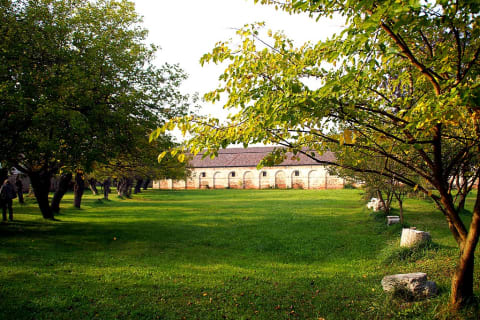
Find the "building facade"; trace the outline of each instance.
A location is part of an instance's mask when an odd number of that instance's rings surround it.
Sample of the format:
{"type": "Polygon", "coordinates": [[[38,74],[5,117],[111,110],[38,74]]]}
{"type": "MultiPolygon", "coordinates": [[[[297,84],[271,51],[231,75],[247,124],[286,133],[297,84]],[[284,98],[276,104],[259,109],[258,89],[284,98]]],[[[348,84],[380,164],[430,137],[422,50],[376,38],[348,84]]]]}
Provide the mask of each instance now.
{"type": "MultiPolygon", "coordinates": [[[[254,147],[250,148],[232,148],[220,150],[217,157],[213,159],[207,157],[202,159],[203,154],[199,154],[189,161],[190,176],[184,180],[178,180],[166,179],[153,182],[153,188],[160,189],[223,189],[227,188],[236,189],[267,189],[271,188],[286,189],[339,189],[344,187],[344,179],[329,174],[325,165],[319,163],[302,154],[287,154],[287,158],[279,166],[256,168],[257,164],[268,154],[272,151],[274,147],[254,147]]],[[[320,160],[331,161],[335,159],[334,154],[329,151],[324,154],[315,156],[320,160]]]]}

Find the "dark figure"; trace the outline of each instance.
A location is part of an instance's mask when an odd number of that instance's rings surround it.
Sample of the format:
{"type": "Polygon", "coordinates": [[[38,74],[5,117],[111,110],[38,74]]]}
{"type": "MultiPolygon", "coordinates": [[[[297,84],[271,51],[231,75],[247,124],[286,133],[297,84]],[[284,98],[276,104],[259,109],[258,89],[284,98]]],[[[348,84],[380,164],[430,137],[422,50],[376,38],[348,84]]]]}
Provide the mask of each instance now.
{"type": "Polygon", "coordinates": [[[103,184],[104,194],[104,199],[107,200],[108,200],[108,196],[111,190],[110,191],[111,181],[109,177],[108,179],[104,180],[103,184]]]}
{"type": "Polygon", "coordinates": [[[23,191],[23,184],[20,178],[18,176],[15,183],[17,189],[18,199],[20,204],[24,204],[23,191]]]}
{"type": "Polygon", "coordinates": [[[144,183],[143,188],[145,190],[147,190],[150,184],[151,180],[152,179],[147,178],[144,183]]]}
{"type": "Polygon", "coordinates": [[[13,216],[12,199],[16,198],[16,194],[14,188],[8,180],[8,179],[4,181],[4,182],[0,189],[0,201],[2,209],[3,221],[7,221],[7,217],[6,212],[8,207],[9,213],[9,220],[11,221],[13,220],[13,216]]]}

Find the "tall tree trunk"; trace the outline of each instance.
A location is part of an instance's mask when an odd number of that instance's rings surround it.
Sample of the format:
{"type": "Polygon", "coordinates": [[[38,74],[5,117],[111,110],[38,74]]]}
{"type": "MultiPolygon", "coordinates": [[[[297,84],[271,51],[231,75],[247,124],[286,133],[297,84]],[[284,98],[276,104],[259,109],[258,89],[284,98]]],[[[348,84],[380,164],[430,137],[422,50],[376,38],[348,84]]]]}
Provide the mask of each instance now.
{"type": "Polygon", "coordinates": [[[403,203],[402,194],[396,193],[395,193],[394,194],[397,200],[399,206],[399,210],[400,222],[403,226],[404,223],[403,207],[403,203]]]}
{"type": "Polygon", "coordinates": [[[33,190],[35,196],[40,210],[44,219],[48,219],[53,220],[54,218],[54,214],[50,207],[49,202],[48,195],[49,197],[49,192],[52,175],[49,171],[44,172],[31,172],[27,173],[30,179],[33,190]]]}
{"type": "Polygon", "coordinates": [[[130,198],[131,198],[132,192],[133,183],[133,179],[127,178],[126,179],[126,192],[125,192],[127,197],[130,198]]]}
{"type": "Polygon", "coordinates": [[[107,200],[108,200],[108,197],[111,190],[110,188],[111,184],[111,182],[110,178],[104,180],[103,185],[104,199],[107,200]]]}
{"type": "Polygon", "coordinates": [[[143,188],[145,190],[147,190],[151,181],[151,179],[147,178],[144,183],[143,188]]]}
{"type": "Polygon", "coordinates": [[[60,206],[59,208],[60,203],[63,198],[63,197],[68,190],[70,183],[72,179],[72,173],[66,173],[61,175],[58,185],[57,189],[53,197],[51,204],[51,210],[55,213],[59,213],[60,211],[60,206]]]}
{"type": "Polygon", "coordinates": [[[133,184],[133,180],[132,179],[123,177],[118,180],[117,191],[119,196],[124,197],[131,197],[131,189],[133,184]]]}
{"type": "Polygon", "coordinates": [[[77,209],[81,207],[81,202],[82,198],[85,188],[85,182],[83,172],[79,171],[76,174],[75,178],[74,193],[74,205],[77,209]]]}
{"type": "Polygon", "coordinates": [[[94,178],[90,178],[88,181],[89,187],[93,194],[94,195],[96,196],[98,194],[98,190],[96,186],[97,182],[98,181],[94,178]]]}
{"type": "Polygon", "coordinates": [[[377,190],[378,199],[379,199],[383,207],[383,211],[387,214],[388,214],[389,210],[387,207],[387,205],[385,201],[382,193],[381,190],[377,190]]]}
{"type": "Polygon", "coordinates": [[[398,201],[399,207],[400,222],[403,226],[404,222],[403,205],[403,200],[399,199],[398,201]]]}
{"type": "Polygon", "coordinates": [[[467,194],[462,193],[462,194],[459,195],[459,200],[457,209],[459,213],[463,211],[465,207],[466,199],[467,194]]]}
{"type": "Polygon", "coordinates": [[[391,207],[394,196],[394,192],[393,192],[387,188],[386,187],[385,194],[386,197],[381,198],[384,202],[384,208],[385,214],[389,215],[391,211],[391,207]]]}
{"type": "Polygon", "coordinates": [[[120,198],[121,197],[124,195],[125,185],[126,183],[125,178],[119,178],[117,181],[117,194],[120,198]]]}
{"type": "Polygon", "coordinates": [[[141,193],[141,190],[143,183],[144,180],[140,178],[138,180],[137,178],[136,184],[134,190],[134,194],[141,193]]]}
{"type": "Polygon", "coordinates": [[[473,289],[474,269],[474,253],[478,242],[480,231],[480,191],[477,195],[476,201],[473,212],[472,221],[466,238],[461,245],[461,249],[460,260],[458,264],[452,280],[450,302],[454,310],[455,309],[459,309],[474,299],[473,289]]]}

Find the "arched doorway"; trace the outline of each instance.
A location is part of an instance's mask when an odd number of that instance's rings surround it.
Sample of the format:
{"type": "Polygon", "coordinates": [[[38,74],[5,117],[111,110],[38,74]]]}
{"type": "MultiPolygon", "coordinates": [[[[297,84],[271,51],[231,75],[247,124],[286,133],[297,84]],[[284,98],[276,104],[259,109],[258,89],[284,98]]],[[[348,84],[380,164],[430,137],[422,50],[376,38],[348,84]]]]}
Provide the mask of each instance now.
{"type": "Polygon", "coordinates": [[[233,171],[230,171],[228,175],[228,188],[237,189],[241,188],[241,181],[238,176],[237,172],[233,171]]]}
{"type": "Polygon", "coordinates": [[[300,170],[294,170],[291,174],[291,184],[292,188],[297,189],[304,189],[305,187],[304,183],[300,170]]]}
{"type": "Polygon", "coordinates": [[[208,189],[210,188],[207,177],[206,172],[201,172],[199,175],[199,189],[208,189]]]}
{"type": "Polygon", "coordinates": [[[258,187],[259,185],[259,189],[264,189],[269,188],[271,187],[269,179],[268,172],[266,171],[261,171],[259,174],[259,182],[258,187]]]}
{"type": "Polygon", "coordinates": [[[254,181],[254,177],[253,172],[249,171],[248,171],[244,173],[243,180],[243,188],[246,189],[252,189],[256,188],[254,181]]]}
{"type": "Polygon", "coordinates": [[[286,178],[285,172],[280,170],[275,173],[275,188],[282,189],[287,189],[286,178]]]}
{"type": "Polygon", "coordinates": [[[324,187],[324,183],[325,179],[321,174],[320,172],[316,170],[313,170],[309,172],[308,177],[308,189],[321,189],[324,187]]]}
{"type": "Polygon", "coordinates": [[[227,185],[226,184],[227,180],[225,174],[226,173],[219,172],[215,172],[214,176],[213,177],[213,188],[216,189],[221,189],[226,188],[227,185]]]}

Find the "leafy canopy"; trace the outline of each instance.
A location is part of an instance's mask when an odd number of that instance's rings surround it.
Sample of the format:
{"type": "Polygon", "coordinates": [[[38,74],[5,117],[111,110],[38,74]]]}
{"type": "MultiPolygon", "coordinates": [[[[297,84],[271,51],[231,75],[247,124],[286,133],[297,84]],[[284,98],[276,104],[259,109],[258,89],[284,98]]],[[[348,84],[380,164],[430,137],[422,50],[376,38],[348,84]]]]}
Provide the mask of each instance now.
{"type": "MultiPolygon", "coordinates": [[[[228,97],[224,107],[235,111],[225,124],[214,118],[188,117],[176,119],[154,133],[152,137],[176,126],[182,131],[192,133],[194,137],[186,141],[182,150],[196,153],[203,149],[214,155],[219,148],[234,143],[248,144],[252,143],[281,144],[298,151],[309,149],[321,151],[336,150],[341,160],[341,153],[354,150],[368,156],[380,155],[406,168],[412,177],[419,176],[431,183],[434,160],[434,139],[440,135],[443,143],[450,146],[451,154],[443,155],[442,175],[447,178],[466,154],[477,152],[479,137],[479,113],[480,89],[478,80],[480,37],[478,25],[478,5],[472,1],[461,2],[441,1],[437,3],[413,1],[259,1],[275,5],[293,13],[307,11],[313,16],[331,16],[341,13],[348,23],[342,33],[322,42],[297,47],[281,33],[268,32],[268,40],[260,39],[262,24],[248,25],[236,32],[241,41],[233,40],[218,43],[214,49],[203,57],[201,62],[230,63],[220,78],[222,82],[219,88],[206,95],[206,100],[219,101],[222,94],[228,97]]],[[[358,168],[380,174],[387,174],[377,167],[365,168],[359,157],[358,168]]],[[[404,183],[414,186],[418,183],[406,174],[404,183]]],[[[476,155],[472,161],[479,163],[476,155]]]]}
{"type": "Polygon", "coordinates": [[[218,101],[221,95],[228,95],[225,107],[235,111],[224,124],[213,118],[184,117],[172,121],[152,134],[152,138],[175,126],[193,135],[179,151],[197,153],[202,149],[214,156],[218,149],[233,143],[264,143],[286,146],[275,154],[281,158],[287,149],[304,153],[322,163],[345,168],[352,171],[379,175],[428,194],[443,212],[451,232],[459,246],[461,255],[457,269],[452,279],[451,303],[457,309],[473,297],[473,269],[474,253],[480,234],[480,192],[477,198],[469,230],[464,224],[453,202],[451,182],[462,169],[475,170],[474,176],[480,174],[480,62],[480,2],[472,0],[460,1],[443,0],[431,1],[409,0],[354,1],[348,0],[255,0],[264,4],[270,4],[292,13],[306,12],[313,18],[341,16],[346,20],[346,28],[339,34],[319,43],[307,43],[297,48],[281,33],[269,33],[265,41],[258,25],[248,25],[236,32],[241,41],[219,42],[212,51],[203,57],[202,62],[227,62],[228,66],[220,77],[221,87],[205,96],[209,101],[218,101]],[[335,151],[337,159],[331,162],[322,161],[308,150],[335,151]]]}
{"type": "Polygon", "coordinates": [[[89,168],[94,161],[104,162],[122,152],[126,152],[135,141],[138,127],[143,126],[145,132],[163,124],[168,118],[185,114],[189,99],[178,91],[179,83],[187,77],[177,65],[165,64],[159,67],[152,65],[157,47],[146,43],[147,31],[141,25],[141,18],[135,12],[133,2],[122,0],[70,0],[66,1],[50,0],[1,0],[0,13],[3,22],[0,31],[0,146],[1,161],[15,166],[25,172],[43,169],[55,172],[62,166],[89,168]]]}

